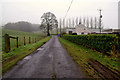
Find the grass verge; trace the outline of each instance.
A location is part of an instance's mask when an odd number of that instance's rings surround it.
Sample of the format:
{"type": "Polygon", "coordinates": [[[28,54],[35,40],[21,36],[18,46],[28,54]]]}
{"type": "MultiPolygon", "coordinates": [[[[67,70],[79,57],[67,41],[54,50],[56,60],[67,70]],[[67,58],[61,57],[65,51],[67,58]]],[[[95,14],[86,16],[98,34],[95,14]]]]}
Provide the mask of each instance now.
{"type": "Polygon", "coordinates": [[[20,60],[26,56],[30,54],[38,48],[48,41],[51,37],[47,37],[33,44],[28,44],[24,46],[22,46],[18,48],[14,49],[14,51],[10,51],[9,53],[3,53],[2,56],[2,72],[3,74],[9,70],[11,68],[20,60]]]}
{"type": "Polygon", "coordinates": [[[85,73],[88,78],[92,77],[93,78],[99,78],[98,74],[100,73],[95,72],[95,71],[92,67],[91,69],[88,63],[89,60],[92,59],[99,61],[100,63],[106,66],[108,66],[112,68],[112,69],[116,69],[116,70],[120,71],[119,69],[120,63],[118,58],[110,57],[101,55],[103,54],[99,52],[97,52],[92,50],[79,45],[73,43],[64,39],[60,38],[59,39],[59,40],[64,47],[65,49],[66,47],[67,52],[72,56],[73,60],[75,60],[78,65],[81,66],[81,67],[83,71],[84,73],[85,71],[85,73]]]}

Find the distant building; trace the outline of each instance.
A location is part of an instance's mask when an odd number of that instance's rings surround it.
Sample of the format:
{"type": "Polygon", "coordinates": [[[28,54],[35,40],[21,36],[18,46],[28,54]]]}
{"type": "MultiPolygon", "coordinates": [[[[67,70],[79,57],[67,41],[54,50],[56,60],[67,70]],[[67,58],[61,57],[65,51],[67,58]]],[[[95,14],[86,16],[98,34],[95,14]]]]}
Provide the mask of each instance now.
{"type": "Polygon", "coordinates": [[[69,28],[65,31],[68,31],[66,33],[70,34],[75,33],[77,33],[77,35],[83,35],[91,33],[91,31],[86,27],[82,24],[79,24],[74,27],[76,28],[69,28]]]}
{"type": "MultiPolygon", "coordinates": [[[[68,32],[65,32],[69,34],[76,33],[78,34],[76,35],[85,35],[89,34],[100,33],[100,30],[101,29],[89,29],[85,26],[83,24],[79,24],[77,25],[73,28],[69,28],[65,30],[68,32]]],[[[109,33],[120,32],[120,29],[102,29],[102,32],[101,33],[109,33]]]]}
{"type": "Polygon", "coordinates": [[[118,3],[118,29],[120,29],[120,0],[118,3]]]}
{"type": "Polygon", "coordinates": [[[82,24],[78,24],[80,25],[76,25],[76,29],[75,30],[78,35],[90,34],[91,32],[89,29],[82,24]]]}
{"type": "Polygon", "coordinates": [[[68,28],[67,30],[66,28],[66,33],[69,34],[76,33],[75,28],[68,28]]]}

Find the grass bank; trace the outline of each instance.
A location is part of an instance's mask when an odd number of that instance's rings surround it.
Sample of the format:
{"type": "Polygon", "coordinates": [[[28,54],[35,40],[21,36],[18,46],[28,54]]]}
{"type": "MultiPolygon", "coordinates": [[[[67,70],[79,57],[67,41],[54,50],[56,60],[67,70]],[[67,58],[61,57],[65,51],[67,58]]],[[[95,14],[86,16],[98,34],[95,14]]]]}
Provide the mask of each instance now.
{"type": "Polygon", "coordinates": [[[85,71],[86,75],[87,77],[88,75],[88,79],[90,77],[95,78],[99,78],[98,74],[96,74],[94,69],[92,68],[88,68],[89,65],[88,62],[91,58],[92,59],[99,61],[100,63],[106,66],[110,66],[109,67],[113,69],[111,70],[115,69],[119,71],[120,71],[119,69],[120,63],[118,58],[110,57],[109,57],[105,55],[103,57],[102,53],[98,52],[92,50],[76,44],[61,38],[59,38],[59,40],[64,47],[65,49],[66,47],[67,52],[72,56],[73,60],[75,60],[78,65],[81,66],[81,67],[84,73],[85,71]]]}
{"type": "Polygon", "coordinates": [[[3,53],[2,56],[2,72],[3,74],[16,64],[17,62],[26,56],[30,54],[34,51],[39,47],[41,46],[48,41],[51,37],[47,37],[37,42],[32,44],[28,44],[24,46],[18,47],[20,48],[15,48],[14,51],[10,51],[9,53],[3,53]]]}

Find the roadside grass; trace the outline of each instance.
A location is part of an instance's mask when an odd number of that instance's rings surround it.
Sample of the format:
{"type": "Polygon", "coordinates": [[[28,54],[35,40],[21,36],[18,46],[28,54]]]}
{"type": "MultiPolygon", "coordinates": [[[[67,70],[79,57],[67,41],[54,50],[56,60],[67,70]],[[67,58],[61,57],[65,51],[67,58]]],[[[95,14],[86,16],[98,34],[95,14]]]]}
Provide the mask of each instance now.
{"type": "Polygon", "coordinates": [[[105,55],[103,57],[102,53],[92,50],[76,44],[61,38],[59,38],[59,40],[64,47],[65,49],[66,47],[67,52],[71,55],[74,61],[76,61],[76,62],[80,67],[81,65],[81,67],[83,71],[84,73],[85,71],[86,76],[89,77],[99,78],[100,77],[96,74],[95,73],[94,69],[90,68],[92,69],[88,68],[88,65],[90,67],[88,63],[89,60],[92,59],[99,61],[100,63],[111,68],[110,69],[112,68],[113,71],[115,69],[119,71],[120,71],[119,69],[120,63],[118,58],[110,57],[109,57],[105,55]]]}
{"type": "Polygon", "coordinates": [[[9,52],[10,53],[2,53],[2,72],[3,74],[13,67],[17,62],[26,56],[30,54],[38,48],[48,41],[51,37],[47,37],[37,42],[32,44],[28,44],[24,46],[18,47],[20,48],[15,48],[14,50],[9,52]]]}

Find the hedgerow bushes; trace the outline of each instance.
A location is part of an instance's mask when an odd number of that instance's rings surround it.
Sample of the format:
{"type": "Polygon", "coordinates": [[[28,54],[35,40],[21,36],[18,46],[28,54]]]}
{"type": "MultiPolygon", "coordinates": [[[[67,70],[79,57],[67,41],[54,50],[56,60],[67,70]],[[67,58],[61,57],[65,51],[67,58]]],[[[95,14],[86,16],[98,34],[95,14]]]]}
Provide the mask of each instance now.
{"type": "Polygon", "coordinates": [[[85,46],[96,50],[100,52],[107,53],[108,52],[115,51],[117,51],[115,50],[120,51],[120,46],[118,42],[118,37],[114,34],[93,34],[91,35],[63,35],[63,38],[77,44],[85,46]]]}

